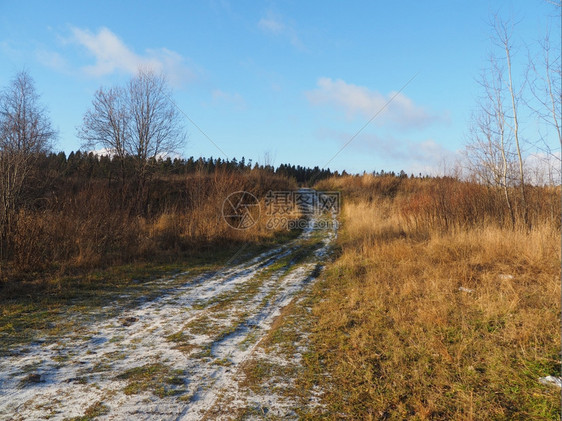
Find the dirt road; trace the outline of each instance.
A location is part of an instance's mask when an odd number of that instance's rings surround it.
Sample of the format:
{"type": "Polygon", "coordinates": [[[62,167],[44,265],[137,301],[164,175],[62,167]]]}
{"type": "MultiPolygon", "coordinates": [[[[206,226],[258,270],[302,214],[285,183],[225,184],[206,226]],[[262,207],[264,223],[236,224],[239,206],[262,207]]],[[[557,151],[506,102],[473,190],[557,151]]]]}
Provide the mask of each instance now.
{"type": "MultiPolygon", "coordinates": [[[[207,273],[193,277],[188,272],[174,276],[172,289],[168,278],[155,281],[164,293],[159,298],[121,312],[109,305],[98,314],[95,323],[78,324],[72,334],[61,337],[55,342],[37,341],[22,347],[0,361],[0,419],[30,420],[47,419],[63,420],[79,417],[113,420],[121,419],[197,420],[205,418],[230,418],[217,408],[228,402],[229,414],[238,407],[248,406],[287,418],[295,418],[290,397],[270,393],[250,396],[240,388],[242,366],[262,353],[258,346],[283,308],[315,279],[325,260],[335,233],[334,229],[318,230],[307,228],[297,239],[216,273],[207,273]]],[[[285,357],[269,355],[269,359],[285,357]]]]}

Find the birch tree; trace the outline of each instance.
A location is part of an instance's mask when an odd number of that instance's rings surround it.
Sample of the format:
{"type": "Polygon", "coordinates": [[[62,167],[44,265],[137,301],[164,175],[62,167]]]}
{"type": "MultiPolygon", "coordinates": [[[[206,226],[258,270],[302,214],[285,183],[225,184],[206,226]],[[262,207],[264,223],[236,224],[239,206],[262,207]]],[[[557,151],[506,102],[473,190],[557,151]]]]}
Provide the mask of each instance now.
{"type": "Polygon", "coordinates": [[[521,195],[523,218],[525,225],[529,226],[530,223],[529,219],[525,181],[525,169],[522,148],[522,142],[519,121],[519,105],[523,88],[523,83],[518,85],[514,82],[512,54],[513,46],[512,42],[513,26],[512,22],[507,22],[495,15],[493,25],[493,41],[503,52],[503,57],[505,60],[506,79],[504,83],[507,91],[509,114],[506,114],[505,122],[511,129],[513,136],[517,158],[519,179],[518,182],[521,195]]]}
{"type": "Polygon", "coordinates": [[[470,130],[470,140],[466,148],[470,171],[477,176],[481,182],[501,189],[506,202],[512,227],[515,227],[515,214],[509,187],[514,184],[514,160],[512,132],[506,123],[505,96],[505,69],[492,54],[489,59],[490,66],[487,71],[482,74],[480,83],[484,92],[483,97],[480,102],[478,109],[472,117],[472,124],[470,130]]]}
{"type": "Polygon", "coordinates": [[[26,71],[18,73],[9,86],[0,93],[0,248],[0,258],[5,254],[4,250],[9,240],[9,235],[12,229],[18,210],[26,203],[23,194],[25,186],[28,182],[35,161],[38,155],[51,149],[56,133],[52,126],[46,109],[40,102],[40,98],[36,91],[34,81],[26,71]]]}

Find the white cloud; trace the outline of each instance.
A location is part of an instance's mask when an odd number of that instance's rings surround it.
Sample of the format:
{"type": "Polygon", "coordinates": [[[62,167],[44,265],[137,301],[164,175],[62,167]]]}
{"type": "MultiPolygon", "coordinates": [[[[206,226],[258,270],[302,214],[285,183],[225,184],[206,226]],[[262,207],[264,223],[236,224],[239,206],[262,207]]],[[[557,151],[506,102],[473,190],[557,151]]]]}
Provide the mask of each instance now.
{"type": "Polygon", "coordinates": [[[310,103],[315,106],[322,105],[334,106],[345,111],[348,117],[359,115],[365,118],[370,118],[384,108],[384,109],[374,122],[380,124],[389,124],[401,128],[421,128],[441,118],[422,107],[417,105],[409,98],[401,93],[391,92],[387,95],[371,90],[366,87],[351,84],[339,79],[334,80],[326,77],[318,78],[317,84],[318,88],[305,93],[310,103]],[[386,103],[393,98],[391,102],[385,107],[386,103]]]}
{"type": "Polygon", "coordinates": [[[43,65],[59,71],[65,71],[68,65],[66,61],[63,56],[62,56],[57,52],[46,50],[37,50],[35,53],[37,60],[43,65]]]}
{"type": "Polygon", "coordinates": [[[270,32],[274,34],[280,34],[284,29],[285,31],[285,26],[282,22],[278,21],[273,18],[263,18],[258,22],[258,26],[263,30],[267,32],[270,32]]]}
{"type": "MultiPolygon", "coordinates": [[[[366,156],[372,156],[375,162],[384,162],[386,167],[380,169],[398,168],[403,169],[407,172],[416,174],[420,172],[424,174],[441,175],[450,173],[455,167],[460,157],[459,152],[448,149],[433,139],[418,141],[387,135],[382,136],[371,133],[361,133],[345,149],[366,156]]],[[[342,146],[348,143],[354,134],[345,132],[326,129],[317,131],[317,138],[324,140],[332,139],[342,146]]]]}
{"type": "Polygon", "coordinates": [[[186,66],[183,57],[179,54],[166,48],[154,49],[147,49],[142,56],[133,51],[115,34],[107,28],[103,27],[96,33],[76,27],[71,27],[72,36],[69,41],[81,45],[96,59],[94,64],[83,67],[83,71],[92,76],[97,77],[111,74],[118,71],[133,74],[141,67],[147,67],[166,75],[171,83],[175,85],[179,85],[194,78],[194,72],[186,66]]]}
{"type": "MultiPolygon", "coordinates": [[[[107,156],[113,158],[116,154],[116,150],[113,148],[99,148],[101,149],[87,151],[88,155],[90,153],[98,157],[107,156]]],[[[181,158],[181,156],[177,153],[173,152],[167,153],[169,152],[161,152],[156,154],[155,158],[164,160],[168,158],[172,159],[181,158]]]]}
{"type": "Polygon", "coordinates": [[[231,93],[223,91],[219,89],[212,90],[212,97],[214,102],[219,103],[228,103],[234,106],[237,110],[242,110],[246,108],[246,104],[243,97],[238,93],[231,93]]]}
{"type": "Polygon", "coordinates": [[[527,182],[537,185],[559,185],[561,181],[561,160],[562,160],[560,151],[556,151],[556,152],[549,154],[542,152],[531,153],[525,160],[525,167],[527,182]]]}
{"type": "Polygon", "coordinates": [[[279,16],[269,11],[266,17],[261,18],[258,23],[258,27],[263,31],[270,34],[287,38],[292,45],[297,48],[302,50],[304,49],[304,45],[300,39],[294,26],[287,23],[279,16]]]}

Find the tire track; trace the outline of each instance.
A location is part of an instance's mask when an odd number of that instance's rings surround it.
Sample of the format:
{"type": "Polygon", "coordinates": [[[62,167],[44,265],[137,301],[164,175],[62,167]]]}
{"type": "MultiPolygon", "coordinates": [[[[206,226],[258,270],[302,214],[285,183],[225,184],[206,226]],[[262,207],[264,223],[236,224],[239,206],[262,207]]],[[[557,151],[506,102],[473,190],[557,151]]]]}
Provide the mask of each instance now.
{"type": "MultiPolygon", "coordinates": [[[[175,288],[166,288],[167,279],[153,281],[164,289],[165,294],[154,300],[123,312],[117,317],[108,317],[90,325],[78,325],[73,333],[52,344],[37,342],[17,349],[15,355],[0,360],[0,419],[62,419],[83,415],[87,408],[98,409],[99,419],[172,419],[184,420],[199,419],[210,410],[221,393],[236,386],[239,366],[250,357],[280,311],[315,275],[329,248],[334,232],[317,232],[307,229],[295,240],[220,272],[207,273],[190,279],[189,273],[176,274],[175,279],[185,278],[185,283],[175,288]]],[[[118,309],[108,306],[101,311],[113,315],[118,309]]]]}

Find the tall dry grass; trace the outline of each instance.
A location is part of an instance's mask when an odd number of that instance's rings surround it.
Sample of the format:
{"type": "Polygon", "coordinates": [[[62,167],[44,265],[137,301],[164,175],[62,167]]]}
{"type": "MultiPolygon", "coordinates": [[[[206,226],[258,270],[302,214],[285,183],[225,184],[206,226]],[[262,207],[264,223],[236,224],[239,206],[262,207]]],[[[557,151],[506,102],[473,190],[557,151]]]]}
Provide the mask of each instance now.
{"type": "Polygon", "coordinates": [[[66,179],[47,197],[41,200],[37,206],[22,208],[16,216],[5,258],[0,264],[0,288],[29,279],[92,269],[137,261],[153,261],[175,259],[182,255],[199,254],[244,243],[257,244],[275,236],[277,232],[266,228],[264,218],[260,219],[257,225],[247,230],[234,230],[225,223],[222,216],[223,202],[230,193],[242,190],[250,192],[262,199],[268,190],[287,190],[296,187],[290,179],[260,170],[242,172],[217,169],[212,173],[202,172],[180,176],[155,177],[148,183],[146,191],[146,211],[140,213],[127,193],[117,182],[110,186],[103,180],[82,180],[66,179]]]}
{"type": "MultiPolygon", "coordinates": [[[[492,199],[483,195],[481,186],[447,181],[455,197],[438,208],[440,180],[335,180],[335,185],[325,187],[350,186],[350,197],[344,204],[343,227],[339,240],[341,253],[317,287],[318,302],[313,310],[318,324],[311,338],[315,357],[309,359],[309,374],[327,371],[329,378],[317,377],[326,391],[324,416],[333,419],[464,419],[560,419],[560,390],[538,383],[539,376],[560,375],[560,268],[561,262],[559,212],[556,219],[549,215],[552,191],[544,190],[543,209],[535,209],[532,230],[522,226],[514,229],[501,221],[495,208],[473,208],[475,200],[484,203],[492,199]],[[421,199],[434,205],[414,207],[421,199]],[[474,212],[474,219],[466,218],[474,212]]],[[[560,190],[554,193],[560,203],[560,190]]]]}
{"type": "MultiPolygon", "coordinates": [[[[524,208],[520,192],[515,187],[509,190],[510,200],[514,209],[515,227],[513,223],[505,199],[503,190],[471,182],[463,182],[450,177],[436,178],[417,178],[364,175],[333,178],[318,183],[317,188],[325,190],[334,189],[344,191],[348,200],[363,200],[369,202],[382,199],[389,199],[393,201],[394,207],[393,211],[402,215],[402,222],[410,227],[418,228],[423,231],[438,229],[445,231],[455,227],[461,229],[473,227],[529,228],[523,221],[524,208]]],[[[531,228],[536,224],[541,225],[545,222],[560,230],[561,214],[560,187],[547,187],[527,186],[528,218],[531,228]]]]}

